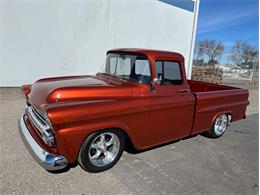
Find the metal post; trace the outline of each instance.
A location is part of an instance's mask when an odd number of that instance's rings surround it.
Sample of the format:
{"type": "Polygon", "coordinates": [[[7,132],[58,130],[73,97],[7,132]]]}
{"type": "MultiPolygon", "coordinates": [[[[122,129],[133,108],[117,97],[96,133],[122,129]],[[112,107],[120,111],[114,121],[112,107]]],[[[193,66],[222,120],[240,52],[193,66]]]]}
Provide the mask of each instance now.
{"type": "Polygon", "coordinates": [[[251,75],[250,83],[252,84],[254,82],[254,78],[256,73],[257,66],[258,56],[257,54],[254,59],[253,68],[252,77],[251,75]]]}

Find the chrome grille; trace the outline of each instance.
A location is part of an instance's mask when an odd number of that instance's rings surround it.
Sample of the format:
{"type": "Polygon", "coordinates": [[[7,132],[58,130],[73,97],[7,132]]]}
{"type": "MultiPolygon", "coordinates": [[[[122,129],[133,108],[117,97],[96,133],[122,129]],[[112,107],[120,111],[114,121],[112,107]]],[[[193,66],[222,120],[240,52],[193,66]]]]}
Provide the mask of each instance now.
{"type": "Polygon", "coordinates": [[[35,108],[31,106],[32,110],[32,111],[35,115],[41,124],[47,126],[46,123],[47,125],[45,118],[40,114],[39,113],[35,108]]]}
{"type": "Polygon", "coordinates": [[[39,114],[35,108],[31,106],[27,106],[25,110],[26,110],[26,114],[27,114],[30,120],[37,129],[41,135],[44,142],[50,146],[52,146],[54,143],[54,135],[51,128],[48,124],[43,116],[39,114]]]}
{"type": "Polygon", "coordinates": [[[38,112],[31,106],[30,106],[26,108],[26,112],[29,117],[31,121],[38,130],[42,133],[42,131],[47,130],[49,128],[46,123],[46,121],[42,118],[44,117],[40,116],[38,112]]]}

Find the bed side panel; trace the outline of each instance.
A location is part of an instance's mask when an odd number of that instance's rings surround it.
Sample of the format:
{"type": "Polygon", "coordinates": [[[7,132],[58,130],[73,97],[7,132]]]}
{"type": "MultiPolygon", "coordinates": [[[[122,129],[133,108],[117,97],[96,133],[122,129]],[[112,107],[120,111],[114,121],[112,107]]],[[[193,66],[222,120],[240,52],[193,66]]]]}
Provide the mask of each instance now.
{"type": "Polygon", "coordinates": [[[231,90],[226,90],[222,91],[208,92],[194,93],[197,101],[196,106],[194,123],[191,135],[199,133],[206,131],[210,128],[214,121],[216,116],[222,113],[230,113],[232,117],[232,121],[236,121],[245,117],[246,108],[249,103],[248,100],[248,90],[242,89],[235,89],[231,90]]]}

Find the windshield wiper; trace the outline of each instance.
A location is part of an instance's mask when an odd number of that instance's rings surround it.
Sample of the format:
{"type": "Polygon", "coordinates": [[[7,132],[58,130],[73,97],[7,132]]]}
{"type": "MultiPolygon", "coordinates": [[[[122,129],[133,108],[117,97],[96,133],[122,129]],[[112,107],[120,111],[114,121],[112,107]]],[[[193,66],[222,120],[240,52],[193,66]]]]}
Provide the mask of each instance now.
{"type": "Polygon", "coordinates": [[[119,79],[122,81],[126,81],[126,79],[119,76],[108,73],[104,72],[99,72],[96,74],[106,75],[118,78],[119,79]]]}

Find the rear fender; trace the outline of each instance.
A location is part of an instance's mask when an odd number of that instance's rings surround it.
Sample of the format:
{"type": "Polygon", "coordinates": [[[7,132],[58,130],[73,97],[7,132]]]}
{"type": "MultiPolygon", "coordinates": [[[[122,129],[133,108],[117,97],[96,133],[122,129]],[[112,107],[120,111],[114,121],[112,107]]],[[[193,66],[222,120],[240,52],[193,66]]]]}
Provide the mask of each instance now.
{"type": "Polygon", "coordinates": [[[210,127],[212,127],[215,122],[215,121],[219,115],[220,116],[222,114],[227,114],[231,116],[231,121],[232,119],[232,111],[230,110],[226,110],[218,112],[214,115],[214,116],[212,120],[211,119],[210,127]]]}

